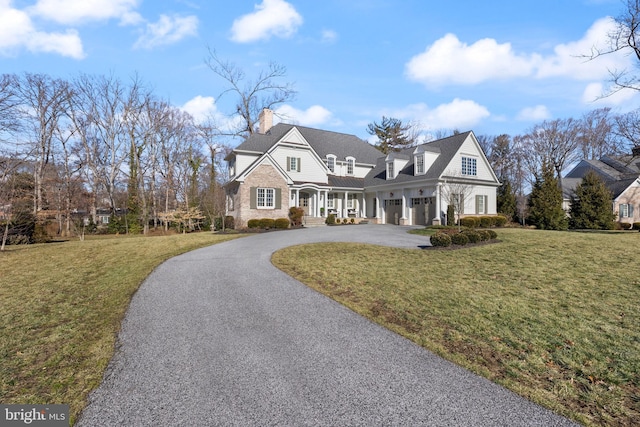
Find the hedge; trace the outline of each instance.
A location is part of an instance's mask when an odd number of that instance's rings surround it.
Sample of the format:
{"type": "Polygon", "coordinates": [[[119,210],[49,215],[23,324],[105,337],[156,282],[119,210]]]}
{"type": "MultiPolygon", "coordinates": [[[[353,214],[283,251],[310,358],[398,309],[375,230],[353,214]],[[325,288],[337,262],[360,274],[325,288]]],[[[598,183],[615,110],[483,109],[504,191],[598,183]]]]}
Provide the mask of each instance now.
{"type": "Polygon", "coordinates": [[[451,237],[448,235],[444,233],[438,232],[430,237],[430,241],[432,245],[433,246],[446,247],[451,245],[452,241],[451,237]]]}
{"type": "Polygon", "coordinates": [[[276,229],[288,229],[289,227],[290,222],[289,219],[285,218],[279,218],[275,220],[275,224],[274,224],[276,229]]]}
{"type": "Polygon", "coordinates": [[[467,236],[463,233],[457,233],[457,234],[450,235],[452,244],[459,245],[463,246],[469,243],[469,240],[467,236]]]}

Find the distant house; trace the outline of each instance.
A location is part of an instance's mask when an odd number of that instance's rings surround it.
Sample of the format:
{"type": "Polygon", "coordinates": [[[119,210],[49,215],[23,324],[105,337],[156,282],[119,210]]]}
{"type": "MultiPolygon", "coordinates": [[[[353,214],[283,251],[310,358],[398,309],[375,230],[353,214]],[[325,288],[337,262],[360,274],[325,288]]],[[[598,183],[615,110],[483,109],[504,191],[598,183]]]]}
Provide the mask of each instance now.
{"type": "Polygon", "coordinates": [[[574,191],[588,171],[592,171],[599,175],[612,193],[612,208],[619,222],[628,223],[640,222],[640,149],[636,148],[631,155],[621,156],[605,156],[598,160],[582,160],[562,179],[564,206],[565,210],[569,210],[571,196],[574,195],[574,191]]]}
{"type": "Polygon", "coordinates": [[[448,205],[445,188],[455,183],[464,183],[467,191],[464,207],[464,215],[496,215],[496,189],[500,184],[472,132],[464,133],[385,155],[366,142],[352,135],[282,123],[272,126],[273,119],[271,110],[261,112],[259,132],[250,136],[227,156],[229,180],[225,185],[227,214],[233,216],[237,226],[244,227],[250,219],[287,217],[290,206],[304,208],[306,224],[323,224],[329,213],[341,218],[353,217],[381,224],[420,225],[442,223],[448,205]]]}

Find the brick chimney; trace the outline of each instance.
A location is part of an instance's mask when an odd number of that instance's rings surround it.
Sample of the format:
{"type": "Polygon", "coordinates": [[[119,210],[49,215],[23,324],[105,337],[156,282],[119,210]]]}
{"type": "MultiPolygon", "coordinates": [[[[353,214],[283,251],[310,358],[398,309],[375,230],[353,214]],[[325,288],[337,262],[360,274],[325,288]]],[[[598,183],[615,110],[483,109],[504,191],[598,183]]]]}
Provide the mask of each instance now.
{"type": "Polygon", "coordinates": [[[258,133],[262,134],[266,134],[270,130],[273,125],[273,111],[265,107],[259,114],[259,126],[258,133]]]}

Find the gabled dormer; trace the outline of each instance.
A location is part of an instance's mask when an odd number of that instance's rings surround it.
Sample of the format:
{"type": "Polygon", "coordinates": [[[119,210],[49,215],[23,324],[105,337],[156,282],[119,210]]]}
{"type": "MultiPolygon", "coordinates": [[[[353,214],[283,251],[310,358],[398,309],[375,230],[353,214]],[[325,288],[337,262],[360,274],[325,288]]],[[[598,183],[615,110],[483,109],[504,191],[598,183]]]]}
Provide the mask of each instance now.
{"type": "Polygon", "coordinates": [[[400,171],[408,164],[409,160],[408,156],[397,153],[389,153],[385,159],[386,167],[386,179],[389,180],[395,179],[400,171]]]}
{"type": "Polygon", "coordinates": [[[331,172],[329,173],[335,174],[336,172],[336,162],[337,156],[334,154],[328,154],[326,157],[326,161],[327,169],[331,172]]]}
{"type": "Polygon", "coordinates": [[[417,146],[413,152],[414,170],[414,175],[418,176],[426,174],[429,169],[434,163],[440,154],[439,148],[435,147],[430,147],[423,145],[419,145],[421,146],[417,146]]]}

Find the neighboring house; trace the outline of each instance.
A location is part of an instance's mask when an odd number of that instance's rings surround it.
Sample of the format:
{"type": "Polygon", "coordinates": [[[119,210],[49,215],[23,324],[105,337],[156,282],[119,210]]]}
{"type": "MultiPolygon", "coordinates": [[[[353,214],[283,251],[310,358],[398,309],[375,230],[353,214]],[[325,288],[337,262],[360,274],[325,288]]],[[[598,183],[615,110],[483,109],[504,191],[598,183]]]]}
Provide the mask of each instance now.
{"type": "Polygon", "coordinates": [[[629,223],[640,222],[640,149],[636,148],[631,155],[621,156],[605,156],[598,160],[582,160],[562,179],[563,193],[563,207],[568,211],[570,207],[570,200],[577,186],[588,171],[593,171],[600,176],[612,194],[612,208],[619,222],[629,223]]]}
{"type": "Polygon", "coordinates": [[[458,184],[465,187],[464,215],[483,214],[496,215],[496,188],[500,185],[472,131],[385,155],[356,136],[282,123],[272,126],[273,119],[271,110],[261,112],[259,132],[250,136],[226,157],[229,169],[229,180],[225,185],[227,204],[227,214],[234,217],[236,226],[244,227],[250,219],[287,217],[290,207],[304,208],[306,224],[322,224],[330,213],[342,218],[351,217],[370,220],[371,222],[410,225],[438,224],[443,221],[447,206],[447,190],[458,184]]]}

